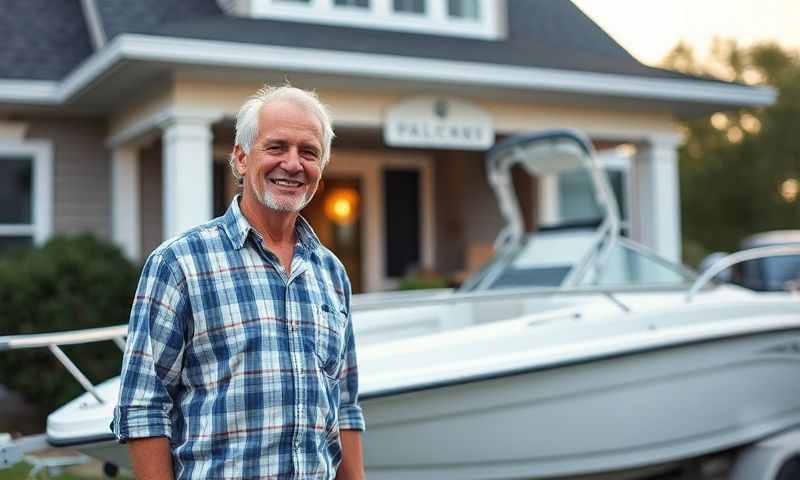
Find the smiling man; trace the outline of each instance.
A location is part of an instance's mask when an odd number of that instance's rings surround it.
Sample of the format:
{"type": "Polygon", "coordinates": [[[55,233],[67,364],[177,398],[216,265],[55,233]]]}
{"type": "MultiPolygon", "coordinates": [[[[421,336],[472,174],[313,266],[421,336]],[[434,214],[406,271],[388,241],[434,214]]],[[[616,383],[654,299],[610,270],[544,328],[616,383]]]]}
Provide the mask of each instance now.
{"type": "Polygon", "coordinates": [[[324,247],[299,212],[313,197],[329,157],[333,132],[327,111],[313,93],[285,86],[263,88],[243,105],[236,119],[236,138],[230,165],[243,190],[224,215],[162,244],[146,261],[133,306],[121,379],[120,399],[115,410],[114,431],[120,440],[127,443],[137,479],[199,478],[357,479],[364,478],[360,432],[365,424],[357,399],[358,383],[354,336],[350,317],[350,284],[341,262],[324,247]]]}

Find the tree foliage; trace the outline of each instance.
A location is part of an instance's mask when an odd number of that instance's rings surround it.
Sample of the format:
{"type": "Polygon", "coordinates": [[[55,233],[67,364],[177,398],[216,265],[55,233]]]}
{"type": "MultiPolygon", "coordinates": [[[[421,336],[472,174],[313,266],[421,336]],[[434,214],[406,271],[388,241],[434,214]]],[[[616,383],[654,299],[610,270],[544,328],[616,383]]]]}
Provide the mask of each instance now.
{"type": "MultiPolygon", "coordinates": [[[[116,247],[104,243],[90,236],[67,237],[54,238],[40,248],[20,251],[12,255],[0,256],[0,335],[27,334],[63,331],[127,323],[136,284],[138,271],[116,247]]],[[[82,392],[80,385],[46,349],[0,352],[0,382],[21,393],[45,412],[57,407],[82,392]]],[[[67,347],[62,348],[74,363],[95,383],[120,373],[121,351],[109,341],[95,344],[67,347]]]]}
{"type": "Polygon", "coordinates": [[[745,48],[730,40],[715,39],[712,45],[710,58],[702,62],[698,60],[692,48],[681,42],[663,60],[663,66],[690,74],[749,84],[765,84],[774,88],[778,95],[776,103],[766,108],[732,110],[685,121],[686,140],[679,152],[684,251],[687,262],[696,265],[705,255],[714,251],[735,251],[741,239],[747,235],[767,230],[800,228],[800,196],[794,198],[792,191],[800,180],[800,97],[800,58],[797,53],[773,43],[758,44],[745,48]]]}

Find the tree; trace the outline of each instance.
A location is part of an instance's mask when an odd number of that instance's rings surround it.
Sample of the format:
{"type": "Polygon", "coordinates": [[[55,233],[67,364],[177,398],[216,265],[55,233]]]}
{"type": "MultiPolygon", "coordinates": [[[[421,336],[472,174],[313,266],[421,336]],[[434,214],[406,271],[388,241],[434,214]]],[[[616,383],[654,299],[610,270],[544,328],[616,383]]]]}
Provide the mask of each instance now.
{"type": "Polygon", "coordinates": [[[744,48],[732,40],[714,39],[710,58],[701,63],[696,58],[692,48],[683,43],[677,44],[663,61],[662,66],[691,74],[750,84],[768,84],[777,90],[778,98],[774,105],[761,109],[744,109],[721,112],[684,121],[686,139],[679,151],[684,252],[687,263],[696,265],[706,255],[714,251],[735,251],[741,239],[748,235],[767,230],[800,228],[800,140],[800,59],[797,54],[774,43],[766,43],[744,48]]]}

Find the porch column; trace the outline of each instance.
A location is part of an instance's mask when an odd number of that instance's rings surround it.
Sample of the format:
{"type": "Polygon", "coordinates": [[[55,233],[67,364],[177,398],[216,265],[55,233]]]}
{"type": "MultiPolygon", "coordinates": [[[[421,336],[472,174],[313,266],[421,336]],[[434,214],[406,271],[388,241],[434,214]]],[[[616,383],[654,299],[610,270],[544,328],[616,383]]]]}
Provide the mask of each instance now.
{"type": "Polygon", "coordinates": [[[186,230],[211,219],[213,212],[213,186],[212,182],[213,168],[211,118],[202,116],[173,116],[162,126],[164,131],[162,156],[163,174],[163,235],[165,239],[171,238],[186,230]]]}
{"type": "Polygon", "coordinates": [[[679,135],[661,135],[651,137],[639,148],[634,167],[635,211],[632,216],[637,222],[633,229],[634,237],[667,259],[680,262],[681,258],[681,227],[677,149],[681,139],[679,135]]]}
{"type": "Polygon", "coordinates": [[[140,261],[141,251],[140,199],[138,148],[132,145],[118,145],[112,147],[111,186],[112,216],[111,214],[112,239],[123,251],[128,258],[133,261],[140,261]]]}
{"type": "Polygon", "coordinates": [[[538,186],[536,194],[535,204],[538,205],[538,223],[541,225],[555,224],[559,221],[560,213],[558,176],[553,174],[538,176],[538,186]]]}

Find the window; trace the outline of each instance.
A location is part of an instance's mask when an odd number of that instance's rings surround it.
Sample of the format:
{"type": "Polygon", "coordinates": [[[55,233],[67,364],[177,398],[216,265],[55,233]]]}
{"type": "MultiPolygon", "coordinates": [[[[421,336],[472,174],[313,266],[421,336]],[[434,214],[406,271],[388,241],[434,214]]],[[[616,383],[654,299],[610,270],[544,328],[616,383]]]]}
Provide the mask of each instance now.
{"type": "Polygon", "coordinates": [[[384,170],[384,217],[386,221],[385,247],[386,257],[386,269],[388,277],[403,277],[414,269],[420,266],[420,218],[419,191],[420,175],[417,170],[388,169],[384,170]]]}
{"type": "Polygon", "coordinates": [[[450,17],[474,20],[478,20],[480,17],[479,4],[478,0],[448,0],[448,13],[450,17]]]}
{"type": "Polygon", "coordinates": [[[369,0],[335,0],[334,3],[335,6],[354,7],[369,8],[369,0]]]}
{"type": "Polygon", "coordinates": [[[9,157],[0,162],[0,224],[32,224],[32,219],[31,207],[33,159],[24,157],[9,157]]]}
{"type": "Polygon", "coordinates": [[[365,28],[379,30],[398,31],[492,40],[504,38],[507,32],[506,19],[506,0],[226,0],[219,3],[228,14],[256,18],[267,18],[281,20],[365,28]]]}
{"type": "MultiPolygon", "coordinates": [[[[558,210],[560,222],[583,222],[602,219],[603,213],[596,200],[596,194],[589,171],[579,170],[575,171],[564,172],[558,176],[558,210]]],[[[623,226],[623,230],[626,235],[629,229],[630,175],[631,158],[620,155],[613,151],[598,152],[598,160],[604,171],[619,208],[619,213],[623,226]]]]}
{"type": "Polygon", "coordinates": [[[43,242],[49,236],[51,227],[51,173],[50,146],[39,142],[0,144],[0,255],[17,248],[24,247],[43,242]]]}
{"type": "Polygon", "coordinates": [[[786,291],[792,282],[800,281],[800,255],[792,255],[788,256],[770,257],[746,261],[734,266],[734,272],[733,282],[747,288],[759,291],[786,291]]]}
{"type": "Polygon", "coordinates": [[[398,12],[414,13],[425,14],[425,9],[424,0],[393,0],[394,10],[398,12]]]}

